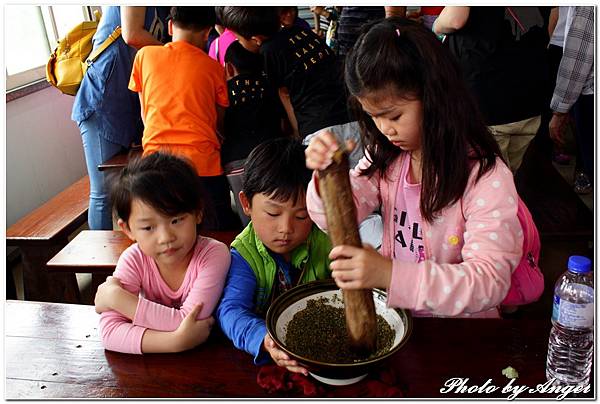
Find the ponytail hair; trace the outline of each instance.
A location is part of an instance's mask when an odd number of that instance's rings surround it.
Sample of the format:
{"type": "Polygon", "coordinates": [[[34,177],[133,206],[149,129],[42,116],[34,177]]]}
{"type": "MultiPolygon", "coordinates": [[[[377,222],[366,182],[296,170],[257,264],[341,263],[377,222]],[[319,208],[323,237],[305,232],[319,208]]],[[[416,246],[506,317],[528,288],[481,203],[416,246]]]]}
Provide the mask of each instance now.
{"type": "Polygon", "coordinates": [[[346,56],[345,79],[350,95],[350,106],[360,125],[362,142],[372,163],[361,175],[372,175],[376,172],[385,177],[387,168],[403,151],[389,142],[377,128],[372,120],[362,109],[357,98],[394,97],[421,101],[423,106],[422,139],[422,183],[420,201],[421,215],[430,223],[441,210],[459,200],[464,193],[472,166],[476,162],[480,163],[476,180],[495,166],[495,160],[501,154],[497,144],[487,127],[473,97],[467,88],[455,59],[433,33],[417,23],[403,18],[388,18],[364,25],[354,47],[346,56]]]}

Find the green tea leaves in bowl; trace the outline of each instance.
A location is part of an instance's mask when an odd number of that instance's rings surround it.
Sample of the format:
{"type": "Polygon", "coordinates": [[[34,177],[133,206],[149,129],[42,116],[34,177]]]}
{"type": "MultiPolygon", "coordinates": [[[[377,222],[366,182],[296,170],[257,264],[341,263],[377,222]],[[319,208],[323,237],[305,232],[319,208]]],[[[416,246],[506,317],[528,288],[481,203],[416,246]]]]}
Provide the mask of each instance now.
{"type": "Polygon", "coordinates": [[[285,343],[290,350],[303,357],[313,360],[326,363],[352,363],[381,356],[390,350],[394,340],[394,332],[388,323],[381,315],[377,315],[377,326],[378,330],[377,341],[377,349],[367,357],[360,356],[352,350],[349,337],[346,329],[344,308],[331,306],[327,298],[322,297],[315,299],[307,300],[306,308],[295,313],[287,328],[285,343]]]}

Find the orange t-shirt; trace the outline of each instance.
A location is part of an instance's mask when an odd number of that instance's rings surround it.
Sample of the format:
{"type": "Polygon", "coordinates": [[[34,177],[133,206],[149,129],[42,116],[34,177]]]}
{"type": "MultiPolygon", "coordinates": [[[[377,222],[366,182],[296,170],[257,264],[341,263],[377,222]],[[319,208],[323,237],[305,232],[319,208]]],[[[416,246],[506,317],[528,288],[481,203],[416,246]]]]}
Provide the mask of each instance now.
{"type": "Polygon", "coordinates": [[[220,142],[216,135],[217,115],[216,106],[228,107],[227,87],[223,67],[200,49],[184,41],[177,41],[161,46],[147,46],[139,50],[136,55],[128,89],[141,93],[141,98],[145,127],[142,140],[144,155],[161,150],[167,150],[187,158],[193,163],[199,176],[215,176],[223,173],[220,157],[220,142]]]}

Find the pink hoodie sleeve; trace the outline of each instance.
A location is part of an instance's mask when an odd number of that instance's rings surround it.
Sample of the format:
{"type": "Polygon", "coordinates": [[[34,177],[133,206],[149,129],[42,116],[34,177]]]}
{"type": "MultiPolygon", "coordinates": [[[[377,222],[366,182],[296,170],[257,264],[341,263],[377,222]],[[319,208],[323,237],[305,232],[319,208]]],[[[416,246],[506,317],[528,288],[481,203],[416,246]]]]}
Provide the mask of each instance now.
{"type": "Polygon", "coordinates": [[[109,350],[125,353],[142,354],[141,343],[146,328],[133,325],[130,320],[115,311],[108,311],[102,313],[100,317],[100,331],[104,347],[109,350]]]}
{"type": "MultiPolygon", "coordinates": [[[[362,222],[365,218],[381,205],[381,200],[379,192],[379,175],[376,173],[371,177],[359,175],[362,169],[367,168],[370,164],[366,157],[363,157],[358,163],[355,168],[350,170],[350,180],[354,202],[357,209],[357,219],[358,223],[362,222]]],[[[323,203],[321,198],[316,189],[315,182],[317,174],[315,171],[307,189],[307,209],[310,217],[323,231],[327,232],[327,223],[323,203]]]]}
{"type": "MultiPolygon", "coordinates": [[[[142,354],[141,343],[146,328],[137,326],[132,324],[131,320],[117,312],[111,311],[103,312],[100,317],[100,331],[104,347],[107,349],[119,352],[127,353],[142,354]]],[[[123,252],[119,259],[113,276],[119,278],[123,288],[138,296],[141,284],[141,279],[139,271],[143,265],[143,256],[137,244],[133,244],[123,252]]]]}
{"type": "MultiPolygon", "coordinates": [[[[453,316],[484,311],[499,305],[506,295],[511,283],[511,274],[521,257],[522,251],[523,234],[517,216],[517,206],[518,198],[511,172],[501,161],[497,161],[495,169],[489,172],[474,185],[472,176],[462,199],[462,210],[465,220],[464,244],[461,250],[463,261],[456,264],[439,264],[431,257],[420,263],[393,262],[392,278],[388,292],[388,306],[427,311],[437,315],[453,316]]],[[[425,243],[431,242],[432,234],[425,234],[425,243]]],[[[430,246],[430,250],[440,249],[440,245],[430,246]]],[[[430,232],[435,232],[435,223],[432,224],[430,232]]],[[[437,236],[437,242],[441,244],[441,238],[437,236]]],[[[444,220],[443,213],[438,222],[444,220]]]]}
{"type": "Polygon", "coordinates": [[[166,306],[140,297],[133,323],[134,325],[160,331],[172,331],[178,328],[185,316],[199,303],[203,303],[203,307],[196,319],[201,319],[209,317],[215,309],[223,290],[230,263],[230,253],[227,245],[212,239],[203,239],[206,244],[196,249],[188,270],[193,271],[195,278],[192,282],[190,291],[179,309],[166,306]]]}

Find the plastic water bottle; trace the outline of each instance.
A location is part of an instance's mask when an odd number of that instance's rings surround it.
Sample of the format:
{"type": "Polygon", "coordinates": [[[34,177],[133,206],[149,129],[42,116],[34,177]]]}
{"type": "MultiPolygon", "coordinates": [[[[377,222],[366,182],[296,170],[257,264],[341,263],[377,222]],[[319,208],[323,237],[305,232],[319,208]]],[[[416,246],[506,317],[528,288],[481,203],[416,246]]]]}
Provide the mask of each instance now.
{"type": "Polygon", "coordinates": [[[591,368],[593,352],[594,308],[593,274],[591,270],[591,262],[588,258],[581,256],[571,256],[568,261],[568,269],[558,280],[555,285],[552,318],[553,325],[549,339],[546,372],[547,380],[555,379],[555,385],[584,386],[588,385],[591,368]]]}

